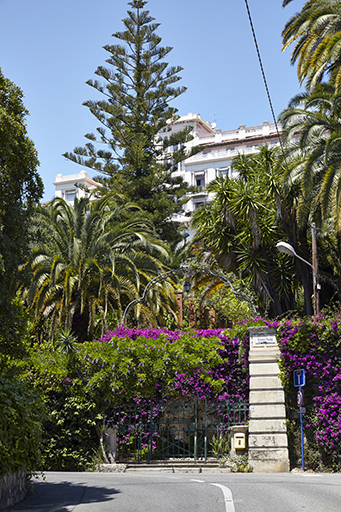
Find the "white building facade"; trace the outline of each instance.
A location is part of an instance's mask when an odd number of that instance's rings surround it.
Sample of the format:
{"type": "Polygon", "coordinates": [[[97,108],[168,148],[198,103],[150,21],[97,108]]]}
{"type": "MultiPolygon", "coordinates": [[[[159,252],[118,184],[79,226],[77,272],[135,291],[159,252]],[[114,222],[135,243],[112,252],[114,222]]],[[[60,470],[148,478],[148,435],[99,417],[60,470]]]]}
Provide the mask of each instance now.
{"type": "MultiPolygon", "coordinates": [[[[192,126],[193,140],[186,145],[189,147],[203,145],[203,151],[179,164],[176,174],[181,176],[188,184],[197,188],[197,192],[190,195],[189,200],[185,207],[186,213],[190,213],[210,199],[209,195],[205,189],[208,184],[219,176],[228,174],[230,178],[234,176],[231,167],[232,159],[240,154],[256,154],[261,146],[266,145],[271,148],[280,145],[280,139],[281,127],[267,121],[260,125],[247,127],[241,124],[237,129],[225,131],[216,128],[215,123],[210,123],[202,119],[200,115],[191,113],[181,117],[172,125],[172,131],[180,130],[192,126]]],[[[174,220],[188,221],[188,217],[180,216],[174,220]]],[[[166,132],[166,137],[171,132],[166,132]]]]}
{"type": "Polygon", "coordinates": [[[79,174],[66,175],[58,174],[53,184],[55,187],[55,198],[59,197],[70,203],[73,203],[75,198],[79,199],[85,197],[89,197],[92,191],[98,187],[101,187],[102,185],[94,180],[89,176],[85,170],[82,170],[79,174]]]}
{"type": "MultiPolygon", "coordinates": [[[[216,128],[216,124],[205,121],[199,114],[190,113],[181,117],[171,125],[171,131],[160,133],[161,137],[167,137],[173,132],[179,131],[192,126],[193,140],[186,144],[188,148],[195,146],[203,146],[203,151],[179,164],[175,174],[181,176],[190,185],[196,188],[197,192],[190,194],[188,202],[185,206],[185,213],[189,214],[210,199],[209,195],[206,191],[206,186],[213,180],[219,176],[228,174],[230,178],[234,176],[231,167],[232,159],[240,154],[256,154],[261,146],[266,144],[269,148],[280,145],[281,126],[265,121],[260,125],[247,127],[241,124],[237,129],[224,131],[216,128]]],[[[61,197],[69,202],[73,202],[74,198],[87,197],[97,187],[101,185],[88,176],[87,172],[83,170],[78,174],[63,176],[62,174],[58,174],[54,183],[56,197],[61,197]]],[[[189,223],[189,215],[176,215],[173,220],[182,222],[189,223]]],[[[172,146],[169,150],[170,153],[178,149],[172,146]]]]}

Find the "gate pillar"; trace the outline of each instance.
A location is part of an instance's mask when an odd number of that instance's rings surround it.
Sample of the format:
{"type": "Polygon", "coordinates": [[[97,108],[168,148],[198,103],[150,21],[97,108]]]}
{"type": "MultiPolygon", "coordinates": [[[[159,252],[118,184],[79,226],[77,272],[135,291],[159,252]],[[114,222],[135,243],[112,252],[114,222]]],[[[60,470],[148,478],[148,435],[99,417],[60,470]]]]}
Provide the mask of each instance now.
{"type": "Polygon", "coordinates": [[[250,380],[250,395],[249,399],[250,409],[249,434],[249,448],[248,453],[249,463],[255,472],[286,472],[290,470],[286,424],[285,398],[282,383],[279,377],[279,368],[278,364],[279,350],[275,330],[267,327],[260,326],[249,328],[250,338],[249,366],[250,380]]]}

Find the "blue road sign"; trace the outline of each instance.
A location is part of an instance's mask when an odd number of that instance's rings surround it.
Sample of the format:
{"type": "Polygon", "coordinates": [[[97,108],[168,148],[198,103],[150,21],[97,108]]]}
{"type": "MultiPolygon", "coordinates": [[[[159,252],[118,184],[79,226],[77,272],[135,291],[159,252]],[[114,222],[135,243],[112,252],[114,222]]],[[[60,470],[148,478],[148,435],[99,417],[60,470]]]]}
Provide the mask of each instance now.
{"type": "Polygon", "coordinates": [[[305,384],[305,370],[303,369],[299,370],[294,370],[294,386],[297,387],[304,386],[305,384]]]}

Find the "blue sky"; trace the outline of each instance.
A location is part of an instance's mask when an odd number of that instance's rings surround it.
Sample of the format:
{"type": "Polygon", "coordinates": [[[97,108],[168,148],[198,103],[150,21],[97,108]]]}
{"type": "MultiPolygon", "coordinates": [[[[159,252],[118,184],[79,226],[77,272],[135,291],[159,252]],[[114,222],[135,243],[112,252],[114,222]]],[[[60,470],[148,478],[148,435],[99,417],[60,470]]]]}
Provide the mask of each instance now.
{"type": "MultiPolygon", "coordinates": [[[[24,92],[24,102],[30,113],[28,120],[28,133],[38,151],[40,162],[40,172],[45,186],[44,201],[54,197],[53,181],[58,173],[67,174],[79,173],[81,167],[63,158],[61,154],[85,143],[84,134],[95,130],[97,123],[82,102],[95,98],[93,89],[84,83],[95,76],[94,72],[99,65],[104,65],[107,54],[102,47],[107,44],[114,44],[113,32],[122,30],[122,21],[128,8],[126,0],[57,0],[0,0],[0,66],[4,75],[18,85],[24,92]]],[[[190,112],[197,113],[210,122],[215,120],[218,127],[224,130],[234,129],[242,124],[255,125],[272,118],[253,42],[244,0],[149,0],[146,7],[161,25],[158,30],[163,45],[174,47],[168,58],[169,64],[184,67],[181,84],[188,88],[185,94],[178,98],[174,104],[181,116],[190,112]]],[[[303,0],[295,0],[283,10],[280,0],[248,0],[276,115],[285,107],[289,99],[300,90],[295,68],[290,65],[290,49],[281,54],[281,32],[286,21],[305,4],[303,0]]]]}

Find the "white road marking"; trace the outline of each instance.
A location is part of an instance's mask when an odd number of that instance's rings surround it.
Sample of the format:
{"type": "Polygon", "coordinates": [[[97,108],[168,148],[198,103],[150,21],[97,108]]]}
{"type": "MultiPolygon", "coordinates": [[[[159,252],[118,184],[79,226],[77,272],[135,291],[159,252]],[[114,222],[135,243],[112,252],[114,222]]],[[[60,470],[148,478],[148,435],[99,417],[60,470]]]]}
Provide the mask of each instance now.
{"type": "Polygon", "coordinates": [[[226,511],[227,512],[235,512],[235,509],[232,494],[231,490],[227,487],[219,484],[214,483],[210,484],[219,487],[223,492],[225,501],[226,511]]]}
{"type": "Polygon", "coordinates": [[[194,482],[205,483],[205,481],[196,479],[192,479],[190,480],[194,482]]]}

